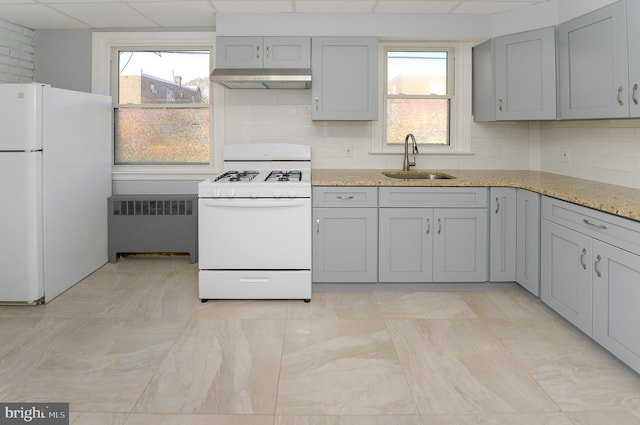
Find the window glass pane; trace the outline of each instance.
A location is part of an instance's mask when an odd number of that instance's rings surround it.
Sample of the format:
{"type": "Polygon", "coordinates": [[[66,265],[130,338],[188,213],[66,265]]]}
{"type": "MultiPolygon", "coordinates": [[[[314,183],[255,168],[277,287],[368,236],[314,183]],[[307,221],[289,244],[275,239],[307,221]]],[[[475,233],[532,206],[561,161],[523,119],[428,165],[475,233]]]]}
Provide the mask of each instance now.
{"type": "Polygon", "coordinates": [[[209,108],[120,108],[115,110],[115,130],[116,134],[115,163],[119,165],[130,164],[209,164],[209,108]]]}
{"type": "Polygon", "coordinates": [[[387,75],[388,79],[387,88],[387,94],[392,95],[447,95],[447,51],[389,51],[387,55],[387,75]]]}
{"type": "Polygon", "coordinates": [[[449,145],[449,117],[450,101],[446,99],[387,99],[387,144],[402,144],[407,133],[413,133],[418,144],[428,144],[449,145]]]}
{"type": "Polygon", "coordinates": [[[197,103],[209,103],[209,51],[118,51],[118,104],[174,104],[197,103]]]}

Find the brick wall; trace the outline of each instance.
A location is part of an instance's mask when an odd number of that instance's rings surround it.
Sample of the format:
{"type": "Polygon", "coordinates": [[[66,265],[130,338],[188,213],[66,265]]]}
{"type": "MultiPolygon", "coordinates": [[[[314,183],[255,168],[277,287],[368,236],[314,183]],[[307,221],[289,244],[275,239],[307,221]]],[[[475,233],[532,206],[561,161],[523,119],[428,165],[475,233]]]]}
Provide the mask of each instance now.
{"type": "Polygon", "coordinates": [[[34,31],[2,20],[0,20],[0,83],[28,83],[33,81],[34,71],[34,31]]]}

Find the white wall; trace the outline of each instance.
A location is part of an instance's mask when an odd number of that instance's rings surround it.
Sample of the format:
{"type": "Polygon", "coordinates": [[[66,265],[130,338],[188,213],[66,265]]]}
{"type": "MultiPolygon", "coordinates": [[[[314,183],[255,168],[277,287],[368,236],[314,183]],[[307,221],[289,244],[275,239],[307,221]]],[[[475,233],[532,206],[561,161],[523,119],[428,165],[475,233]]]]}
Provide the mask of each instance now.
{"type": "Polygon", "coordinates": [[[0,83],[19,83],[32,82],[34,74],[34,31],[2,20],[0,20],[0,83]]]}

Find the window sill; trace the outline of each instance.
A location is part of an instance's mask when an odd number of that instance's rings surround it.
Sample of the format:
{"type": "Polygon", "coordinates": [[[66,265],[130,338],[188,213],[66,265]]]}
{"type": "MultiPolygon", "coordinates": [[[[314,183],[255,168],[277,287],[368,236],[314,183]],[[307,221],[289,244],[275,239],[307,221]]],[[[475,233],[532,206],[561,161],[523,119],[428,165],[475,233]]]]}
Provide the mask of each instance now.
{"type": "Polygon", "coordinates": [[[119,168],[112,169],[112,181],[161,181],[165,180],[182,181],[203,180],[218,172],[210,167],[202,167],[187,169],[183,168],[177,169],[173,169],[165,167],[145,167],[143,168],[133,167],[119,168]]]}

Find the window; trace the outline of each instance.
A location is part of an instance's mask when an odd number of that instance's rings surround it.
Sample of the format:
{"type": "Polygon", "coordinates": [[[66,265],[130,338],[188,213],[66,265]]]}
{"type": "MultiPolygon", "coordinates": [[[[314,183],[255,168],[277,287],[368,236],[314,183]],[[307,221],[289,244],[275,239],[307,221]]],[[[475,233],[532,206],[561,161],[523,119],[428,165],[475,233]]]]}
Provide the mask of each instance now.
{"type": "Polygon", "coordinates": [[[402,153],[405,138],[408,133],[414,134],[421,153],[469,153],[470,149],[469,133],[471,100],[470,93],[471,67],[471,47],[468,43],[452,42],[448,43],[406,42],[380,42],[380,66],[381,120],[373,125],[372,151],[383,153],[402,153]],[[465,86],[469,94],[465,94],[465,86]]]}
{"type": "Polygon", "coordinates": [[[215,32],[93,32],[92,37],[92,92],[112,96],[114,116],[113,180],[195,180],[209,175],[221,166],[221,146],[214,141],[220,138],[222,114],[213,114],[214,106],[223,103],[223,90],[209,84],[209,73],[214,64],[215,32]]]}
{"type": "Polygon", "coordinates": [[[113,47],[113,55],[117,70],[112,71],[114,88],[114,119],[115,123],[114,160],[115,165],[171,165],[208,164],[210,159],[209,146],[209,111],[210,107],[209,94],[210,50],[169,49],[155,50],[123,48],[113,47]]]}

